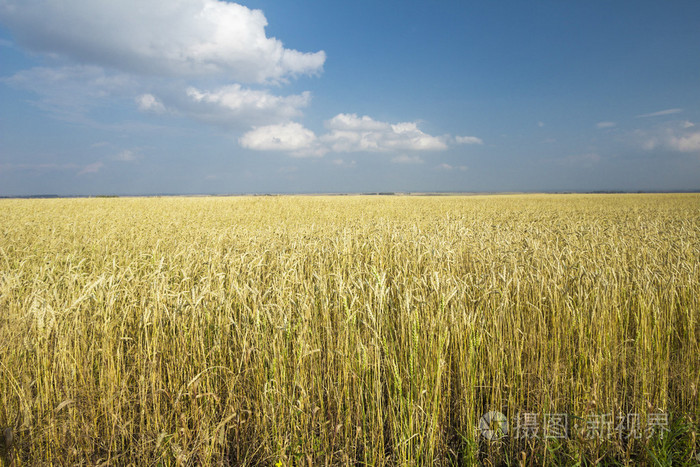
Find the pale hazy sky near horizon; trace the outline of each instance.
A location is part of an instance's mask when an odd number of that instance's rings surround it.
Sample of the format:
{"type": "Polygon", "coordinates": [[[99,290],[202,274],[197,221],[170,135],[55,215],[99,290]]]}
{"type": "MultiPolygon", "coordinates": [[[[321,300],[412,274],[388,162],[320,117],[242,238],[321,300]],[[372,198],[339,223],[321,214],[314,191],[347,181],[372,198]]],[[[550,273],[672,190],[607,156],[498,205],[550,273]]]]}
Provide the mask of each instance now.
{"type": "Polygon", "coordinates": [[[700,190],[700,1],[501,1],[497,2],[437,1],[246,1],[238,3],[215,0],[0,0],[0,195],[57,194],[61,195],[280,192],[700,190]]]}

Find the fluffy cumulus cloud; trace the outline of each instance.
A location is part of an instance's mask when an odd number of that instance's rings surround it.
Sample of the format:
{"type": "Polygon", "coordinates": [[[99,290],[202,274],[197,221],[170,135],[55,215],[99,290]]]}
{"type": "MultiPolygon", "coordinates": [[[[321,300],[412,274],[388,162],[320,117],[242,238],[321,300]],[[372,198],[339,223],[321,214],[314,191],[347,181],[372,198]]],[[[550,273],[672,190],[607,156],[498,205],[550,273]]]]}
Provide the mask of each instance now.
{"type": "Polygon", "coordinates": [[[328,128],[339,131],[350,131],[363,132],[384,131],[390,128],[390,124],[384,122],[376,121],[367,116],[358,117],[356,114],[338,114],[326,123],[328,128]]]}
{"type": "Polygon", "coordinates": [[[320,73],[325,60],[325,53],[321,51],[307,53],[285,48],[280,40],[267,36],[265,30],[267,22],[263,13],[238,4],[217,0],[125,0],[104,2],[91,0],[5,0],[0,3],[0,19],[8,26],[20,43],[36,51],[64,56],[81,63],[93,64],[141,74],[177,76],[220,75],[239,82],[277,82],[292,76],[320,73]]]}
{"type": "MultiPolygon", "coordinates": [[[[297,123],[264,126],[256,128],[242,136],[239,141],[242,146],[250,149],[272,151],[286,151],[298,156],[309,155],[322,155],[328,152],[341,153],[364,152],[429,151],[439,151],[447,149],[449,136],[438,137],[427,134],[420,130],[415,122],[390,123],[378,121],[366,116],[359,117],[355,114],[339,114],[326,122],[327,133],[317,136],[310,130],[297,123]]],[[[400,156],[393,161],[400,163],[417,162],[417,160],[404,155],[405,159],[400,156]]]]}
{"type": "Polygon", "coordinates": [[[417,151],[431,151],[447,149],[446,138],[428,135],[420,130],[415,122],[405,122],[393,124],[377,121],[367,116],[359,117],[355,114],[340,114],[325,123],[330,132],[320,138],[333,152],[379,152],[400,150],[417,151]]]}
{"type": "Polygon", "coordinates": [[[692,122],[686,121],[674,122],[647,130],[636,130],[633,134],[633,139],[644,149],[650,151],[659,150],[670,150],[675,152],[700,154],[700,131],[694,130],[695,125],[692,122]]]}
{"type": "Polygon", "coordinates": [[[89,122],[88,113],[119,98],[130,100],[135,109],[148,114],[187,117],[221,126],[248,129],[252,126],[283,124],[301,115],[301,110],[310,103],[309,91],[283,97],[265,88],[284,83],[295,76],[320,74],[325,60],[325,52],[302,52],[286,48],[281,41],[266,34],[267,21],[263,13],[235,3],[218,0],[131,0],[100,2],[89,0],[0,0],[0,21],[11,30],[20,45],[59,61],[61,66],[38,67],[21,71],[3,81],[7,84],[32,91],[38,95],[37,104],[56,115],[76,121],[89,122]]]}
{"type": "Polygon", "coordinates": [[[283,96],[272,90],[300,75],[315,75],[321,72],[325,61],[324,51],[304,52],[285,48],[282,42],[266,33],[267,20],[261,11],[223,0],[130,0],[110,1],[76,0],[0,0],[0,21],[11,30],[19,45],[50,57],[50,63],[62,65],[35,68],[19,72],[3,82],[36,93],[42,106],[63,118],[67,115],[77,122],[93,124],[89,117],[93,109],[114,104],[115,99],[155,118],[162,116],[190,118],[230,129],[246,131],[238,140],[240,145],[251,150],[285,152],[297,157],[322,156],[329,152],[340,153],[369,152],[400,154],[394,163],[419,163],[420,159],[403,153],[419,151],[444,151],[452,144],[482,144],[481,139],[473,136],[433,136],[422,131],[416,122],[389,123],[350,113],[340,113],[325,123],[326,131],[318,135],[297,122],[312,99],[309,91],[283,96]]]}
{"type": "Polygon", "coordinates": [[[202,120],[222,123],[231,122],[244,122],[252,125],[273,122],[284,122],[302,114],[300,109],[307,106],[311,99],[310,92],[304,92],[298,95],[282,96],[275,95],[266,90],[255,90],[243,88],[240,84],[235,84],[208,91],[191,87],[186,90],[192,115],[202,120]]]}
{"type": "Polygon", "coordinates": [[[700,153],[700,132],[694,132],[681,135],[671,135],[668,140],[668,145],[672,148],[678,151],[685,152],[695,152],[700,153]]]}
{"type": "Polygon", "coordinates": [[[317,137],[312,131],[307,129],[300,124],[295,122],[285,124],[269,125],[255,128],[245,134],[239,139],[239,143],[246,148],[262,151],[281,151],[288,152],[296,156],[322,156],[325,152],[321,147],[317,145],[317,137]]]}

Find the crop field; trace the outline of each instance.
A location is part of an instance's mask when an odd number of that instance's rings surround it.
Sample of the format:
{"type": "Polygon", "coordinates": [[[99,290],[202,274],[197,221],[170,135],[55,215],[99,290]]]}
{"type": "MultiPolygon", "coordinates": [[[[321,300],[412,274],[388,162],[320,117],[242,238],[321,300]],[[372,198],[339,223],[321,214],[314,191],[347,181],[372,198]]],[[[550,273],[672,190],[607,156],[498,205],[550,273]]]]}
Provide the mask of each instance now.
{"type": "Polygon", "coordinates": [[[0,465],[20,465],[486,465],[692,465],[700,462],[700,194],[640,194],[626,195],[378,196],[314,196],[0,200],[0,465]]]}

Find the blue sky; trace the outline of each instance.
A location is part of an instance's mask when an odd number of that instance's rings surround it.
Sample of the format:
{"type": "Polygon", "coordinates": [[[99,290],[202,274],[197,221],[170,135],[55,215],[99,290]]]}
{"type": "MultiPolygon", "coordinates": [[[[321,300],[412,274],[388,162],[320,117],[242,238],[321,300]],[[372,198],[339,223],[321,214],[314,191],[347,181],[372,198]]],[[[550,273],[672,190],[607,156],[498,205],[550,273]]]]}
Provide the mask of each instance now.
{"type": "Polygon", "coordinates": [[[0,195],[58,194],[62,195],[281,192],[700,190],[700,1],[467,2],[463,1],[303,1],[139,0],[0,0],[0,195]]]}

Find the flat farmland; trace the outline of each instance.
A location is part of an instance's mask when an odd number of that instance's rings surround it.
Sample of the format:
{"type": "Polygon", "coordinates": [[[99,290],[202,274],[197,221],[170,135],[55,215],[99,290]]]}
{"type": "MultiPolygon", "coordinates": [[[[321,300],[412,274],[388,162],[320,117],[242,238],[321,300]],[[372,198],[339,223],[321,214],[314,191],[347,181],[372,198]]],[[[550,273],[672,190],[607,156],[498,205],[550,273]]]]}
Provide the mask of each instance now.
{"type": "Polygon", "coordinates": [[[620,195],[369,196],[181,197],[152,198],[0,200],[0,463],[7,465],[60,464],[121,465],[434,465],[685,464],[697,463],[700,407],[700,194],[632,194],[620,195]]]}

